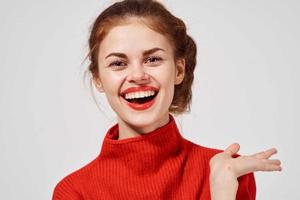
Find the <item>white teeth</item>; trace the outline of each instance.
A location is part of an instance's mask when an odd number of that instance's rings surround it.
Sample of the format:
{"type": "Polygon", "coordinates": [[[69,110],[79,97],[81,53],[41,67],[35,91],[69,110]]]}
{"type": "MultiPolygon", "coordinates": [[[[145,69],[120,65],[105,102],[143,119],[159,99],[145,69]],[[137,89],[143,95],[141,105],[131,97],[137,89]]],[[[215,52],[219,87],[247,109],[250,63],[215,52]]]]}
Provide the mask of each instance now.
{"type": "Polygon", "coordinates": [[[152,96],[156,93],[153,91],[140,91],[138,92],[128,93],[125,95],[125,99],[128,99],[141,98],[152,96]]]}

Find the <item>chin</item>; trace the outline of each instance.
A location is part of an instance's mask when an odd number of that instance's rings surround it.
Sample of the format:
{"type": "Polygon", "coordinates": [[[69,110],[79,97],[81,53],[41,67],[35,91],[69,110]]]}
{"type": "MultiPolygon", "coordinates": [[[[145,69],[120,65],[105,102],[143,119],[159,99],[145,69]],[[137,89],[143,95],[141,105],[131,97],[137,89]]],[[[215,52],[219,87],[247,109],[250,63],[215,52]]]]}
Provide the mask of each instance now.
{"type": "Polygon", "coordinates": [[[158,128],[161,126],[162,126],[163,120],[163,119],[167,113],[168,115],[169,113],[167,110],[166,114],[161,115],[163,114],[160,112],[155,112],[151,113],[147,112],[142,112],[138,114],[136,113],[126,117],[125,117],[121,119],[130,126],[134,128],[135,128],[149,132],[158,128]]]}

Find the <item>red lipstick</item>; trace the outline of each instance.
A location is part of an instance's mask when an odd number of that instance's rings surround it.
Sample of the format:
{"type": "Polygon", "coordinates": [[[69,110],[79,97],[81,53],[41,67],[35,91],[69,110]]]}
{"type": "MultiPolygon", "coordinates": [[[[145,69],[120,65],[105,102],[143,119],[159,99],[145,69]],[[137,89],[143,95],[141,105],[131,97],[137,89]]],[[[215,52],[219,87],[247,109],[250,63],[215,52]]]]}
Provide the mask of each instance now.
{"type": "Polygon", "coordinates": [[[158,91],[159,89],[155,87],[151,86],[140,86],[136,87],[132,87],[128,88],[125,90],[121,92],[121,96],[123,96],[128,93],[142,91],[150,91],[148,90],[153,91],[158,91]]]}
{"type": "Polygon", "coordinates": [[[153,105],[154,101],[154,99],[152,99],[152,100],[143,104],[139,104],[126,101],[127,105],[136,110],[143,110],[147,109],[153,105]]]}
{"type": "Polygon", "coordinates": [[[124,97],[125,97],[125,94],[133,92],[144,91],[153,91],[157,92],[159,89],[155,87],[151,86],[141,86],[137,87],[132,87],[128,88],[125,90],[121,92],[121,96],[123,97],[126,104],[130,107],[136,110],[143,110],[147,109],[153,105],[155,101],[156,96],[151,100],[147,102],[141,104],[132,102],[126,101],[124,97]]]}

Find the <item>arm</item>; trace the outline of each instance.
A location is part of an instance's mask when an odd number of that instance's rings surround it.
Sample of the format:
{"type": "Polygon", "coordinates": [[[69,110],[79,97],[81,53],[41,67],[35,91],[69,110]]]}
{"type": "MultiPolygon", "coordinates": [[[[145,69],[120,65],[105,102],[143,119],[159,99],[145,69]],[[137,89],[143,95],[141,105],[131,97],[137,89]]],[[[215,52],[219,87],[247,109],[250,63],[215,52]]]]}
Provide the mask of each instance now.
{"type": "Polygon", "coordinates": [[[212,200],[241,200],[239,199],[248,200],[255,199],[256,190],[254,176],[252,172],[259,171],[281,171],[280,161],[276,159],[269,159],[273,154],[277,153],[277,150],[273,148],[266,151],[251,155],[252,156],[240,156],[236,158],[234,157],[240,147],[237,143],[231,145],[223,152],[215,155],[210,161],[210,166],[211,170],[210,177],[210,184],[211,194],[212,200]]]}

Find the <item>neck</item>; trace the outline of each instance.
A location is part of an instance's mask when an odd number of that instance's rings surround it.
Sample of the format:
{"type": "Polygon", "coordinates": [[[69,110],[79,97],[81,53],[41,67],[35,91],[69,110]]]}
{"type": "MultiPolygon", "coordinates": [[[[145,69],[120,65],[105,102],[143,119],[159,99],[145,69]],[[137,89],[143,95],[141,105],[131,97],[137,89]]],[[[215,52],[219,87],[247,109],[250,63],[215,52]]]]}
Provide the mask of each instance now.
{"type": "Polygon", "coordinates": [[[109,160],[111,162],[118,162],[122,166],[127,169],[131,172],[138,174],[151,173],[157,173],[157,171],[163,167],[165,163],[170,161],[170,159],[179,156],[183,159],[185,155],[184,150],[184,146],[185,142],[178,129],[176,125],[175,119],[171,114],[169,117],[169,123],[163,126],[158,128],[153,131],[146,134],[139,134],[139,136],[125,139],[122,140],[118,139],[119,133],[119,124],[115,124],[114,126],[109,129],[104,139],[101,151],[99,157],[101,159],[109,160]]]}
{"type": "Polygon", "coordinates": [[[136,137],[140,136],[142,134],[146,134],[155,130],[160,127],[161,127],[165,125],[169,122],[169,113],[166,113],[164,116],[159,119],[156,120],[156,121],[149,123],[151,124],[146,124],[138,126],[129,123],[123,120],[118,116],[119,131],[119,135],[118,140],[129,138],[136,137]]]}

